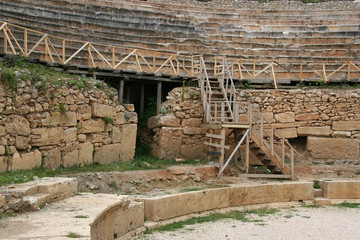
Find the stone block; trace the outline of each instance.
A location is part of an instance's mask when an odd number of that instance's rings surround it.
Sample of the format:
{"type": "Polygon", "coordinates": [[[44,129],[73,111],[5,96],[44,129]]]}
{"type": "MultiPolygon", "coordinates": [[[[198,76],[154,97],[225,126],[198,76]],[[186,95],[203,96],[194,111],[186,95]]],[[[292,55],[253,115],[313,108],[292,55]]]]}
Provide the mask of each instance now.
{"type": "Polygon", "coordinates": [[[79,122],[78,127],[78,133],[96,133],[105,131],[105,123],[103,119],[88,119],[90,120],[81,121],[79,122]]]}
{"type": "Polygon", "coordinates": [[[360,121],[334,121],[332,124],[332,129],[335,131],[356,131],[360,130],[360,121]]]}
{"type": "Polygon", "coordinates": [[[125,112],[118,112],[120,113],[116,113],[114,120],[115,120],[114,123],[116,125],[122,125],[128,122],[127,121],[125,118],[125,112]]]}
{"type": "Polygon", "coordinates": [[[55,112],[54,112],[50,115],[49,113],[42,121],[43,126],[55,126],[53,127],[60,126],[76,126],[77,124],[77,117],[75,112],[66,112],[62,114],[63,113],[55,112]]]}
{"type": "Polygon", "coordinates": [[[284,112],[286,113],[275,114],[275,118],[276,122],[287,123],[295,122],[295,113],[293,112],[284,112]]]}
{"type": "Polygon", "coordinates": [[[27,148],[29,145],[30,141],[30,137],[22,136],[16,136],[15,141],[15,147],[20,150],[22,150],[27,149],[27,148]]]}
{"type": "Polygon", "coordinates": [[[30,126],[29,121],[25,118],[21,116],[14,115],[10,115],[12,116],[9,116],[5,125],[7,133],[15,134],[16,135],[29,136],[30,134],[30,126]]]}
{"type": "Polygon", "coordinates": [[[135,111],[135,107],[134,104],[124,104],[124,106],[127,111],[134,112],[135,111]]]}
{"type": "Polygon", "coordinates": [[[108,164],[119,161],[120,159],[121,144],[111,144],[109,145],[105,145],[101,147],[96,149],[96,151],[94,155],[94,162],[97,162],[103,164],[108,164]]]}
{"type": "Polygon", "coordinates": [[[173,114],[168,114],[170,115],[158,115],[148,119],[148,128],[150,129],[164,127],[180,127],[180,119],[176,118],[173,114]]]}
{"type": "Polygon", "coordinates": [[[61,153],[59,149],[57,148],[55,148],[48,151],[45,156],[44,163],[44,167],[51,169],[53,169],[58,168],[61,164],[61,153]]]}
{"type": "Polygon", "coordinates": [[[5,136],[6,134],[6,128],[4,126],[0,126],[0,136],[5,136]]]}
{"type": "Polygon", "coordinates": [[[8,157],[6,156],[0,156],[0,173],[8,171],[7,170],[8,164],[7,165],[8,161],[8,157]]]}
{"type": "Polygon", "coordinates": [[[52,128],[40,128],[32,129],[32,133],[35,137],[31,139],[31,145],[34,146],[43,146],[56,145],[60,143],[60,141],[64,140],[65,139],[65,135],[64,131],[62,127],[54,127],[52,128]]]}
{"type": "Polygon", "coordinates": [[[136,138],[137,130],[137,125],[135,124],[125,124],[127,125],[123,125],[123,127],[121,135],[120,157],[120,161],[126,162],[131,161],[133,160],[135,153],[136,138]]]}
{"type": "Polygon", "coordinates": [[[347,180],[336,181],[338,180],[333,180],[331,181],[324,181],[323,183],[324,197],[331,199],[360,199],[360,181],[358,181],[354,180],[354,181],[350,180],[346,181],[347,180]]]}
{"type": "Polygon", "coordinates": [[[108,105],[102,104],[95,102],[93,102],[91,106],[91,113],[92,117],[111,117],[111,118],[115,117],[116,111],[115,107],[110,106],[108,105]]]}
{"type": "Polygon", "coordinates": [[[330,126],[324,126],[322,127],[298,127],[297,132],[299,136],[330,136],[332,132],[330,126]]]}
{"type": "Polygon", "coordinates": [[[70,143],[76,141],[77,139],[77,128],[69,128],[65,130],[65,141],[66,143],[70,143]]]}
{"type": "Polygon", "coordinates": [[[199,127],[202,122],[202,119],[198,118],[188,118],[190,119],[186,119],[182,120],[181,125],[181,127],[199,127]]]}
{"type": "Polygon", "coordinates": [[[158,157],[162,159],[174,159],[180,157],[181,157],[181,150],[183,134],[181,128],[176,128],[165,127],[161,128],[158,134],[158,145],[159,147],[153,149],[153,154],[158,157]]]}
{"type": "Polygon", "coordinates": [[[0,146],[0,155],[5,155],[5,147],[1,145],[0,146]]]}
{"type": "Polygon", "coordinates": [[[280,135],[282,137],[287,139],[296,138],[297,138],[298,135],[297,134],[296,128],[284,128],[282,129],[277,129],[277,131],[280,135]]]}
{"type": "Polygon", "coordinates": [[[83,104],[85,105],[79,105],[77,108],[77,120],[87,120],[91,118],[91,106],[87,104],[83,104]]]}
{"type": "Polygon", "coordinates": [[[79,152],[79,156],[78,163],[83,166],[85,165],[89,165],[93,163],[93,150],[94,148],[92,143],[89,142],[87,143],[80,144],[79,152]]]}
{"type": "Polygon", "coordinates": [[[87,138],[85,134],[80,134],[77,136],[77,140],[80,142],[85,142],[87,138]]]}
{"type": "Polygon", "coordinates": [[[205,135],[207,131],[208,130],[204,128],[190,127],[189,128],[185,128],[183,129],[183,133],[186,135],[205,135]]]}
{"type": "Polygon", "coordinates": [[[332,138],[312,137],[308,137],[307,145],[307,149],[310,153],[313,158],[322,159],[345,160],[359,160],[359,143],[357,140],[349,139],[332,138]]]}
{"type": "Polygon", "coordinates": [[[118,127],[114,126],[112,126],[112,129],[110,134],[112,142],[113,143],[120,143],[121,141],[122,135],[121,131],[118,127]]]}
{"type": "Polygon", "coordinates": [[[302,121],[317,120],[321,117],[320,116],[318,113],[307,113],[303,114],[297,114],[295,118],[297,122],[298,121],[302,121]]]}
{"type": "MultiPolygon", "coordinates": [[[[292,123],[274,123],[272,124],[275,129],[288,128],[294,128],[296,127],[296,123],[294,122],[292,123]]],[[[264,127],[266,126],[265,124],[264,127]]]]}
{"type": "Polygon", "coordinates": [[[333,137],[337,137],[342,138],[351,137],[352,133],[351,135],[351,132],[339,131],[334,131],[332,135],[333,137]]]}
{"type": "Polygon", "coordinates": [[[37,149],[32,152],[19,154],[18,152],[15,152],[13,156],[12,167],[12,171],[14,171],[24,169],[31,169],[36,167],[41,166],[41,159],[42,161],[41,152],[37,149]]]}
{"type": "Polygon", "coordinates": [[[67,167],[78,166],[79,152],[78,150],[75,150],[63,156],[62,160],[64,168],[65,167],[67,167]]]}

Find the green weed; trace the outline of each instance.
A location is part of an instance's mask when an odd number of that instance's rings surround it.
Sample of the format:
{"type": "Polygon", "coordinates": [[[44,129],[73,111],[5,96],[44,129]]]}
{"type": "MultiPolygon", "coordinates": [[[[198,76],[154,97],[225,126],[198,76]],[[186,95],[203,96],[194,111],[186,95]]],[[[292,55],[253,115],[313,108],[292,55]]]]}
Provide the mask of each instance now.
{"type": "Polygon", "coordinates": [[[183,189],[179,192],[189,192],[198,191],[205,190],[202,188],[185,188],[183,189]]]}
{"type": "Polygon", "coordinates": [[[340,208],[358,208],[360,207],[360,203],[352,203],[344,202],[342,203],[334,205],[340,208]]]}
{"type": "Polygon", "coordinates": [[[74,217],[76,218],[80,218],[85,219],[90,217],[87,215],[78,215],[74,217]]]}
{"type": "Polygon", "coordinates": [[[72,232],[69,232],[67,236],[69,238],[80,238],[80,235],[76,233],[72,232]]]}

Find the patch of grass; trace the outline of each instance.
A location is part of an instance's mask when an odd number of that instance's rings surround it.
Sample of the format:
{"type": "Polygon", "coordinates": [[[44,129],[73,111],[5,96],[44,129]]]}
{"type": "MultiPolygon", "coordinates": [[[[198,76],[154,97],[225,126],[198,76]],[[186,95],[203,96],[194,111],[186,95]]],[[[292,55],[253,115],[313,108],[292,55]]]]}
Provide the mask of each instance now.
{"type": "Polygon", "coordinates": [[[164,160],[160,159],[147,155],[137,154],[132,162],[117,162],[110,164],[103,164],[97,163],[80,167],[76,166],[68,168],[60,167],[54,170],[48,169],[44,167],[38,167],[31,170],[20,170],[12,172],[8,172],[0,174],[0,187],[6,184],[15,183],[22,183],[32,181],[34,178],[34,176],[38,176],[39,178],[46,177],[64,176],[83,172],[104,172],[117,171],[146,170],[163,169],[169,166],[176,165],[188,164],[195,165],[203,164],[205,161],[191,160],[186,160],[182,162],[177,162],[174,160],[164,160]],[[144,164],[145,161],[149,164],[144,164]]]}
{"type": "Polygon", "coordinates": [[[260,215],[258,216],[263,216],[277,213],[280,210],[273,208],[259,208],[261,209],[257,209],[246,211],[246,213],[255,214],[260,215]]]}
{"type": "Polygon", "coordinates": [[[110,124],[108,123],[113,123],[115,121],[114,118],[109,117],[105,116],[104,115],[103,119],[105,123],[105,125],[110,124]]]}
{"type": "Polygon", "coordinates": [[[358,208],[360,207],[360,203],[352,203],[344,202],[342,203],[334,205],[340,208],[358,208]]]}
{"type": "Polygon", "coordinates": [[[314,189],[321,189],[320,184],[319,186],[319,181],[317,180],[313,180],[313,185],[314,189]]]}
{"type": "Polygon", "coordinates": [[[198,191],[205,190],[202,188],[185,188],[180,191],[181,192],[187,192],[198,191]]]}
{"type": "Polygon", "coordinates": [[[288,219],[293,217],[293,215],[290,214],[288,215],[283,216],[288,219]]]}
{"type": "Polygon", "coordinates": [[[80,235],[76,233],[72,232],[69,232],[67,236],[69,238],[80,238],[80,235]]]}
{"type": "Polygon", "coordinates": [[[311,163],[314,165],[320,165],[320,162],[314,161],[311,163]]]}
{"type": "Polygon", "coordinates": [[[115,181],[113,181],[109,183],[106,184],[114,190],[117,191],[118,189],[118,187],[115,181]]]}
{"type": "Polygon", "coordinates": [[[189,219],[184,221],[176,222],[171,224],[165,225],[153,230],[148,230],[143,233],[148,234],[149,234],[155,231],[163,232],[166,231],[174,231],[183,228],[188,225],[192,225],[200,223],[211,222],[213,222],[225,219],[231,219],[238,220],[244,222],[249,222],[253,221],[246,217],[246,213],[238,211],[232,211],[232,212],[221,214],[213,214],[208,216],[202,217],[197,217],[189,219]]]}
{"type": "Polygon", "coordinates": [[[333,161],[329,161],[324,163],[327,165],[334,165],[336,163],[333,161]]]}

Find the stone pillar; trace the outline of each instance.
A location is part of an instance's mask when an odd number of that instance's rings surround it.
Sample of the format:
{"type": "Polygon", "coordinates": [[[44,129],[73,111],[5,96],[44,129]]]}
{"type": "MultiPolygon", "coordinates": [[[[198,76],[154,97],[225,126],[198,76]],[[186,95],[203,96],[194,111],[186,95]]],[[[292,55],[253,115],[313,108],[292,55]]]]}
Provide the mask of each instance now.
{"type": "Polygon", "coordinates": [[[161,106],[162,92],[162,83],[160,80],[157,84],[157,103],[156,108],[157,114],[159,114],[161,110],[161,106]]]}
{"type": "Polygon", "coordinates": [[[119,88],[118,99],[121,101],[123,101],[124,93],[124,80],[120,80],[120,84],[119,88]]]}

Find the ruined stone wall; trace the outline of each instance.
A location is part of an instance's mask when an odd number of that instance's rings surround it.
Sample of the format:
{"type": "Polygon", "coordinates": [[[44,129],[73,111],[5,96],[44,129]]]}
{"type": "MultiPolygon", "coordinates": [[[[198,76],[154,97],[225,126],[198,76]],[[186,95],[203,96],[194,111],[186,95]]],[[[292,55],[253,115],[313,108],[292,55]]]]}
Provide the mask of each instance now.
{"type": "Polygon", "coordinates": [[[134,155],[137,125],[137,115],[134,111],[134,105],[119,105],[115,92],[105,92],[99,89],[83,90],[75,86],[71,88],[63,86],[52,86],[47,89],[40,90],[32,85],[30,81],[21,81],[18,86],[17,92],[14,96],[8,86],[0,84],[0,172],[11,171],[22,169],[30,169],[42,165],[52,169],[62,166],[66,167],[86,165],[98,162],[103,164],[118,161],[131,161],[134,155]]]}
{"type": "MultiPolygon", "coordinates": [[[[306,140],[304,144],[309,158],[318,159],[341,159],[360,160],[360,89],[313,89],[311,90],[240,90],[240,96],[238,100],[253,103],[275,127],[282,136],[288,139],[297,139],[301,137],[306,140]]],[[[199,99],[191,99],[190,94],[186,100],[181,102],[181,87],[170,92],[167,101],[162,105],[167,111],[172,110],[171,114],[156,117],[149,122],[149,128],[154,130],[155,134],[154,141],[154,154],[162,158],[173,158],[177,157],[192,158],[205,158],[204,134],[208,131],[200,126],[203,120],[203,109],[199,99]],[[187,122],[197,122],[195,126],[188,126],[187,122]],[[188,151],[183,150],[184,144],[188,144],[188,151]],[[188,114],[189,108],[193,114],[188,114]],[[166,150],[159,150],[164,146],[166,150]],[[198,115],[194,115],[198,111],[198,115]]],[[[241,114],[240,118],[243,122],[247,122],[247,114],[241,114]]],[[[192,95],[199,94],[198,89],[192,88],[192,95]]]]}

